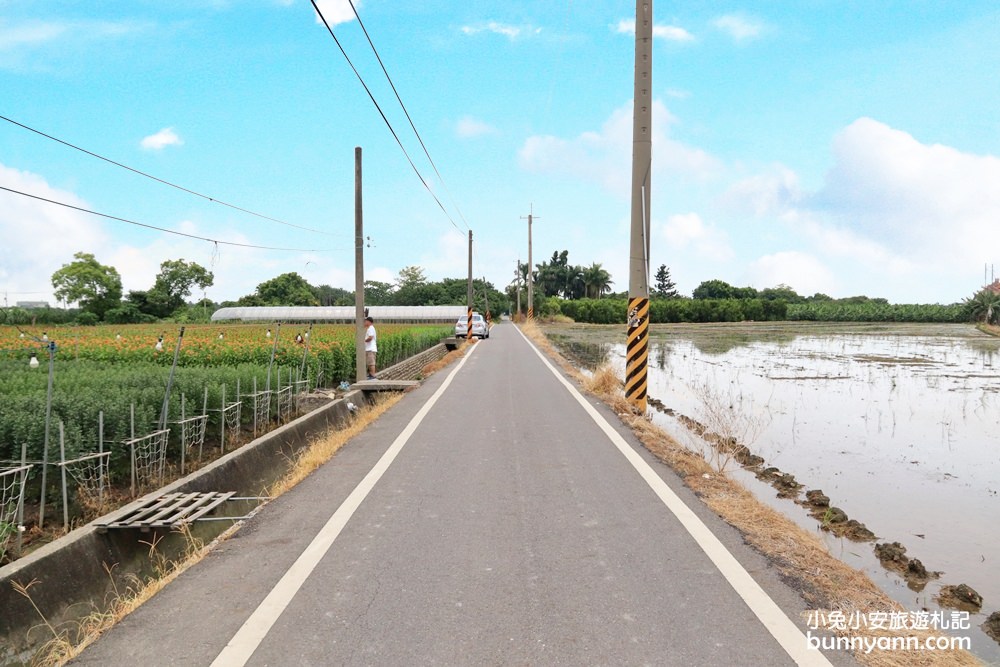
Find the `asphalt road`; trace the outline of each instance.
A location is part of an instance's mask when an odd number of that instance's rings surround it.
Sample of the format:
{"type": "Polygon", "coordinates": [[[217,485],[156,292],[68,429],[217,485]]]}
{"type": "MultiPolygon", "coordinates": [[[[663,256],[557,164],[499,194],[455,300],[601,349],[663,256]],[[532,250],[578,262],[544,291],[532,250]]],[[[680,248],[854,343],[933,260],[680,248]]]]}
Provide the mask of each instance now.
{"type": "MultiPolygon", "coordinates": [[[[650,457],[605,407],[585,398],[639,463],[633,465],[512,325],[502,323],[468,355],[462,367],[436,373],[295,489],[268,504],[233,537],[123,621],[73,663],[83,665],[473,665],[792,665],[822,658],[794,634],[805,606],[765,562],[687,491],[673,473],[650,457]],[[716,537],[727,554],[712,560],[635,465],[647,466],[655,484],[665,484],[716,537]],[[774,609],[749,604],[729,580],[749,573],[774,609]],[[731,558],[742,574],[724,576],[716,563],[731,558]],[[784,648],[767,628],[786,625],[784,648]]],[[[851,664],[844,655],[831,655],[833,664],[851,664]]]]}

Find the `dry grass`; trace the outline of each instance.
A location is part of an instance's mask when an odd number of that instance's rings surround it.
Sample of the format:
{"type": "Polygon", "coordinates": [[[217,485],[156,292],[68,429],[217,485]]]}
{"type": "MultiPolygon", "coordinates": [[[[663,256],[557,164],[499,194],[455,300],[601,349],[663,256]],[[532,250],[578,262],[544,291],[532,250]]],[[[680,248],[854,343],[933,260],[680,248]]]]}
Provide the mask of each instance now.
{"type": "MultiPolygon", "coordinates": [[[[602,366],[589,378],[583,378],[575,369],[569,372],[586,390],[607,403],[632,430],[647,449],[672,468],[707,506],[740,531],[752,546],[771,560],[783,576],[795,583],[808,604],[817,611],[841,611],[848,615],[856,611],[862,614],[879,611],[905,611],[902,606],[887,596],[870,578],[831,555],[820,539],[777,511],[761,503],[744,487],[717,470],[702,455],[683,446],[643,415],[636,415],[625,398],[622,381],[610,366],[602,366]]],[[[972,667],[983,663],[968,651],[883,651],[875,650],[870,653],[856,652],[855,657],[863,664],[873,667],[972,667]]],[[[552,346],[533,322],[521,326],[526,335],[564,368],[571,366],[552,346]]],[[[844,636],[891,637],[915,636],[922,640],[935,633],[916,631],[885,631],[863,629],[839,633],[844,636]]]]}
{"type": "Polygon", "coordinates": [[[343,445],[359,434],[370,424],[402,399],[403,393],[394,393],[380,395],[371,404],[358,409],[357,413],[344,428],[331,430],[316,440],[296,457],[289,472],[271,487],[267,495],[274,497],[279,496],[295,486],[323,464],[329,461],[343,445]]]}
{"type": "MultiPolygon", "coordinates": [[[[186,549],[180,558],[172,561],[165,558],[157,549],[158,539],[146,543],[149,547],[149,557],[154,566],[155,574],[144,579],[133,577],[124,591],[120,591],[115,583],[112,568],[104,565],[113,586],[113,596],[107,610],[95,611],[66,628],[58,629],[50,624],[41,613],[31,598],[30,589],[36,582],[25,585],[14,585],[16,591],[28,599],[53,637],[36,652],[30,663],[33,667],[55,667],[63,665],[79,655],[119,621],[150,599],[189,567],[202,560],[211,548],[192,536],[186,525],[178,531],[185,537],[186,549]]],[[[217,538],[216,542],[227,537],[232,527],[223,537],[217,538]]]]}
{"type": "Polygon", "coordinates": [[[462,340],[456,349],[448,352],[445,356],[438,360],[425,365],[422,369],[422,374],[425,378],[449,365],[464,355],[470,344],[467,340],[462,340]]]}

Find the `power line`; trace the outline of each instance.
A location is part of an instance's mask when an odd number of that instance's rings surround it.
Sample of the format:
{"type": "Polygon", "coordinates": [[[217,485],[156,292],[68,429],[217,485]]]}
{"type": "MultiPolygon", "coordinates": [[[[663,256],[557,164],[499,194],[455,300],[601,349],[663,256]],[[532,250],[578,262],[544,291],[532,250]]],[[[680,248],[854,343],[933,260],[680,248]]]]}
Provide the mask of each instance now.
{"type": "Polygon", "coordinates": [[[454,227],[460,232],[461,230],[441,202],[428,185],[426,181],[419,171],[373,94],[356,68],[330,26],[315,0],[309,0],[349,65],[378,111],[384,122],[399,146],[411,167],[425,188],[454,227]]]}
{"type": "Polygon", "coordinates": [[[0,119],[51,140],[86,154],[137,174],[168,186],[207,200],[253,216],[287,226],[315,233],[327,235],[334,235],[328,232],[294,224],[244,208],[198,192],[160,178],[103,156],[48,134],[7,117],[0,115],[0,119]]]}
{"type": "Polygon", "coordinates": [[[354,14],[376,58],[408,121],[436,175],[448,194],[455,208],[467,229],[469,226],[448,187],[431,157],[427,148],[395,86],[393,81],[386,68],[352,0],[348,0],[354,14]]]}
{"type": "Polygon", "coordinates": [[[217,245],[224,245],[267,250],[301,252],[330,252],[337,249],[325,249],[321,250],[272,247],[225,241],[195,235],[159,227],[99,212],[13,189],[0,185],[1,190],[93,215],[137,226],[162,232],[213,243],[217,245]]]}

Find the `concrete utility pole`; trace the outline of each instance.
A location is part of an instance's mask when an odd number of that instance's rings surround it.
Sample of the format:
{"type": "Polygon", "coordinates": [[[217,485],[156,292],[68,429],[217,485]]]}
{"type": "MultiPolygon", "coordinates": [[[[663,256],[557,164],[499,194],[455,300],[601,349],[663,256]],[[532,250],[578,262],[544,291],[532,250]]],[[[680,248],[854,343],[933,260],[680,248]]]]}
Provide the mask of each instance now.
{"type": "Polygon", "coordinates": [[[520,264],[519,257],[516,263],[515,274],[515,284],[516,288],[517,302],[516,315],[519,316],[521,311],[521,287],[520,264]]]}
{"type": "Polygon", "coordinates": [[[649,298],[648,277],[650,207],[651,135],[652,32],[653,28],[653,0],[636,0],[634,86],[634,107],[631,217],[629,293],[625,392],[627,399],[637,411],[646,411],[649,298]]]}
{"type": "Polygon", "coordinates": [[[473,335],[473,289],[472,256],[472,232],[470,228],[468,243],[468,269],[467,292],[467,339],[472,341],[473,335]]]}
{"type": "MultiPolygon", "coordinates": [[[[527,319],[532,319],[534,314],[533,307],[533,291],[532,262],[532,223],[534,218],[533,213],[533,204],[531,204],[529,215],[527,216],[528,224],[528,270],[526,279],[527,283],[527,290],[528,308],[527,319]]],[[[526,219],[523,215],[520,219],[526,219]]]]}
{"type": "Polygon", "coordinates": [[[359,383],[367,378],[367,369],[365,360],[364,289],[363,250],[364,245],[363,234],[362,179],[362,147],[356,147],[355,152],[355,243],[356,325],[356,379],[359,383]]]}

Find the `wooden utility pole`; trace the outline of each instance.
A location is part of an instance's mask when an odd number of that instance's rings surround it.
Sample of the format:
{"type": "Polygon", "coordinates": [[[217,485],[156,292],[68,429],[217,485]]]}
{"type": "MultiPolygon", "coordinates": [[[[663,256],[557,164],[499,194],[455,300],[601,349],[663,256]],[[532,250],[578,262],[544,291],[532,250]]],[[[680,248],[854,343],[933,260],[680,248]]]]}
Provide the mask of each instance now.
{"type": "Polygon", "coordinates": [[[473,288],[472,257],[473,241],[471,228],[468,234],[468,268],[467,291],[467,339],[472,341],[473,335],[473,288]]]}
{"type": "Polygon", "coordinates": [[[358,382],[365,380],[367,373],[365,349],[364,296],[363,241],[362,173],[362,147],[356,147],[355,152],[355,252],[356,334],[355,338],[356,346],[356,378],[358,382]]]}
{"type": "MultiPolygon", "coordinates": [[[[527,284],[527,292],[528,306],[527,319],[532,319],[534,314],[533,307],[533,291],[532,262],[532,225],[534,217],[533,214],[533,204],[531,204],[529,215],[526,218],[528,221],[528,269],[526,278],[527,284]]],[[[520,219],[525,219],[523,215],[520,219]]]]}
{"type": "Polygon", "coordinates": [[[627,399],[638,412],[646,413],[649,306],[648,267],[650,211],[652,42],[653,18],[653,0],[636,0],[634,86],[634,108],[632,178],[629,290],[625,392],[627,399]]]}

